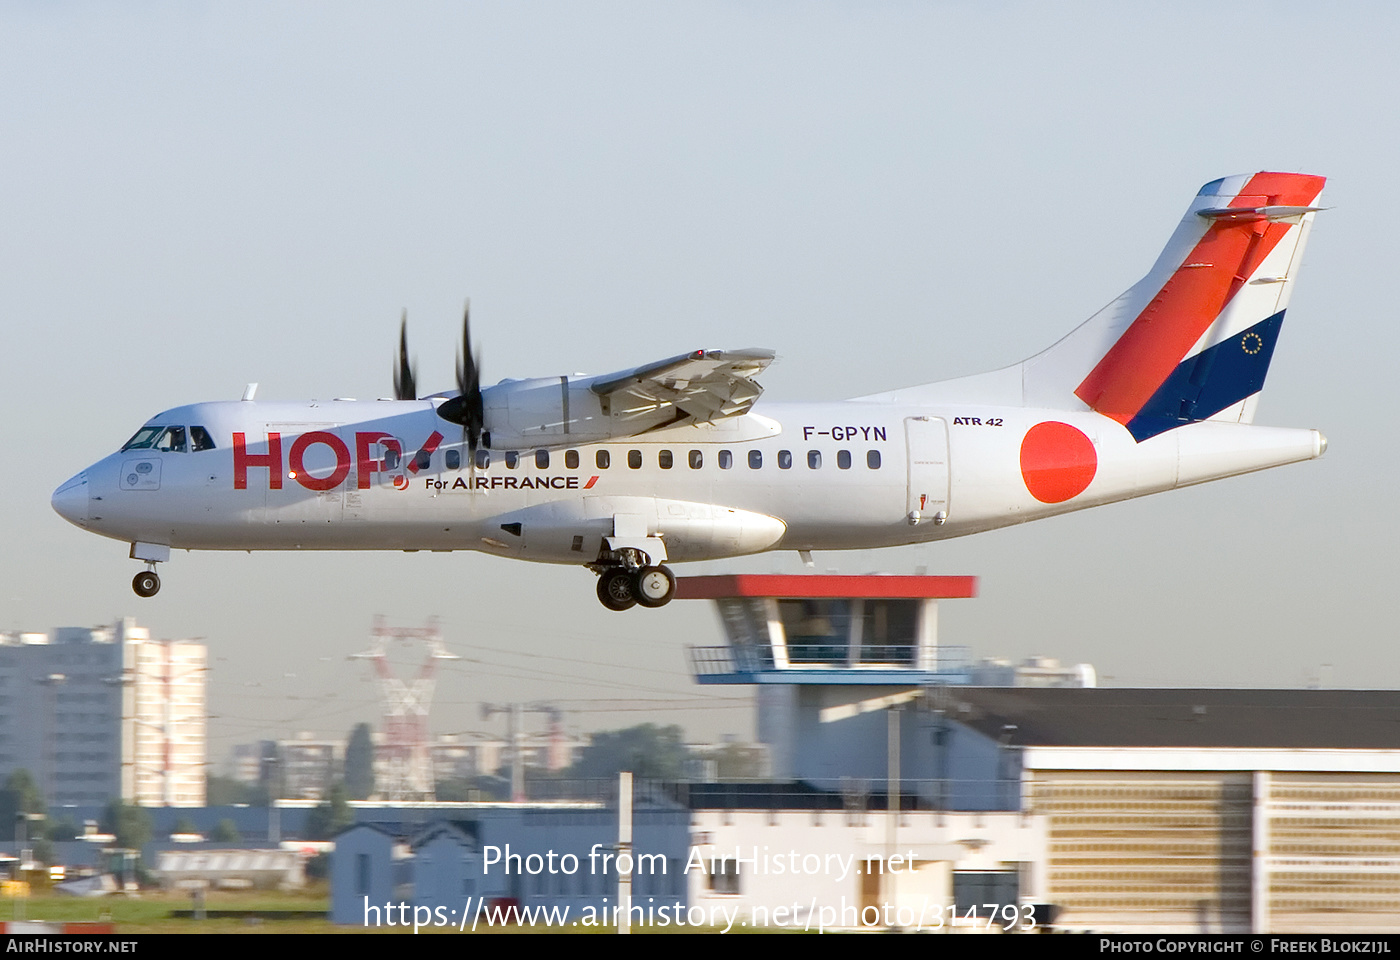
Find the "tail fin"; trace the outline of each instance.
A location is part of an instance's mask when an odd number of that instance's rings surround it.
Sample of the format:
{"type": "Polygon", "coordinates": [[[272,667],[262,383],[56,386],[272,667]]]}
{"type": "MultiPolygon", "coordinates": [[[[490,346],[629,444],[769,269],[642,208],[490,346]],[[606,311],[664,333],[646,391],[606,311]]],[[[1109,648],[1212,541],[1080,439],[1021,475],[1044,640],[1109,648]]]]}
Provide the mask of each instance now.
{"type": "Polygon", "coordinates": [[[1062,408],[1076,398],[1090,408],[1125,425],[1138,442],[1184,424],[1207,419],[1251,422],[1281,325],[1324,178],[1311,175],[1264,172],[1220,179],[1203,186],[1150,274],[1062,340],[1021,365],[1023,401],[1030,405],[1062,408]]]}

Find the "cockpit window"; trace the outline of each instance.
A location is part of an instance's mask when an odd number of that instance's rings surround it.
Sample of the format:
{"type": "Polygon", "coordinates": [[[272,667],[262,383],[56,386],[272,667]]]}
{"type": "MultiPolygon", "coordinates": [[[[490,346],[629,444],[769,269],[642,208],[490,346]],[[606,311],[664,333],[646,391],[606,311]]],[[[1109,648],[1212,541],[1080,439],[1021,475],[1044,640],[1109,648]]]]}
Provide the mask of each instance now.
{"type": "Polygon", "coordinates": [[[206,450],[215,449],[216,445],[207,430],[201,426],[196,425],[190,427],[190,438],[192,446],[192,450],[196,452],[206,450]]]}
{"type": "Polygon", "coordinates": [[[134,449],[146,449],[151,447],[154,441],[164,430],[164,426],[147,426],[142,428],[120,449],[124,451],[134,449]]]}
{"type": "Polygon", "coordinates": [[[173,426],[166,429],[164,433],[153,444],[154,449],[166,452],[186,452],[187,448],[186,439],[186,429],[182,426],[173,426]]]}

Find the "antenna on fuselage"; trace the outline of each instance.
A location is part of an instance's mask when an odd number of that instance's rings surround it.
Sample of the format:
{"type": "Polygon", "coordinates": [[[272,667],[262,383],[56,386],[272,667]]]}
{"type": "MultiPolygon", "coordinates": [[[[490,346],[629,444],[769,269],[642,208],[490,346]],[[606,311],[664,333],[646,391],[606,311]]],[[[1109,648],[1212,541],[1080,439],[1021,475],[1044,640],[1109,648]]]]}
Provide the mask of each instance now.
{"type": "Polygon", "coordinates": [[[249,382],[246,386],[241,398],[242,401],[250,402],[253,401],[259,385],[257,382],[249,382]]]}

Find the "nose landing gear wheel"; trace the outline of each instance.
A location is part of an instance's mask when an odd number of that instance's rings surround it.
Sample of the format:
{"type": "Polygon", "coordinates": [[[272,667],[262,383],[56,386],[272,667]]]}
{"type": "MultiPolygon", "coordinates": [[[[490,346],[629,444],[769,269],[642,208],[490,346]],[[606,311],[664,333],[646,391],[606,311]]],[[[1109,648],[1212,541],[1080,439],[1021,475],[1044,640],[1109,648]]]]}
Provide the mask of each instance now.
{"type": "Polygon", "coordinates": [[[599,578],[597,586],[597,595],[602,604],[610,610],[619,611],[627,610],[638,602],[633,590],[633,576],[627,569],[619,567],[605,571],[599,578]]]}
{"type": "Polygon", "coordinates": [[[142,598],[151,598],[160,591],[160,577],[153,571],[144,571],[133,577],[132,586],[135,593],[142,598]]]}
{"type": "Polygon", "coordinates": [[[637,603],[650,608],[662,607],[671,600],[676,590],[676,580],[672,572],[665,566],[651,566],[643,568],[637,572],[632,588],[637,603]]]}

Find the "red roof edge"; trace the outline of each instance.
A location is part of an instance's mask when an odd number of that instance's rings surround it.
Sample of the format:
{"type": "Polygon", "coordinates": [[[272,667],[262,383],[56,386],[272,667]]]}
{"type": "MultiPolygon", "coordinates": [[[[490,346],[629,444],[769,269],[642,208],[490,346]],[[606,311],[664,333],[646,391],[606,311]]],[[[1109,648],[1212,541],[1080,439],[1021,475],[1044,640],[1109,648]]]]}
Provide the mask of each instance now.
{"type": "Polygon", "coordinates": [[[972,576],[813,575],[721,575],[678,578],[676,599],[716,599],[737,597],[806,598],[887,598],[940,599],[971,598],[976,596],[977,578],[972,576]]]}

